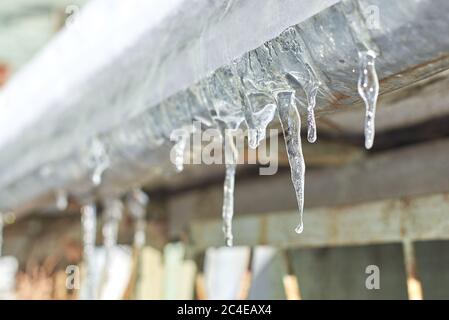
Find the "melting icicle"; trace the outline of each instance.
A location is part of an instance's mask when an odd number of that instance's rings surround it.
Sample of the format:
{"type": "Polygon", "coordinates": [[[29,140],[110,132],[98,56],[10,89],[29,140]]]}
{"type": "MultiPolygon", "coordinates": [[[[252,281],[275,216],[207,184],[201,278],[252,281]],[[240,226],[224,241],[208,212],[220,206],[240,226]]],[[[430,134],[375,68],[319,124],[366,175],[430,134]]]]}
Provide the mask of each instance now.
{"type": "Polygon", "coordinates": [[[95,275],[94,271],[95,265],[95,249],[96,229],[97,219],[96,212],[96,208],[95,204],[89,204],[84,206],[83,206],[81,211],[82,215],[83,244],[83,252],[84,268],[85,270],[84,274],[83,293],[83,299],[90,300],[95,299],[94,279],[95,275]]]}
{"type": "Polygon", "coordinates": [[[68,195],[66,190],[62,189],[58,189],[56,192],[56,206],[58,210],[63,211],[67,209],[68,205],[68,195]]]}
{"type": "Polygon", "coordinates": [[[182,136],[182,138],[174,145],[176,155],[175,160],[176,171],[177,170],[179,172],[183,171],[184,165],[184,153],[186,144],[187,136],[182,136]]]}
{"type": "Polygon", "coordinates": [[[134,246],[139,249],[143,247],[145,243],[146,239],[145,230],[146,230],[145,219],[146,208],[149,202],[149,198],[143,191],[139,189],[135,189],[128,195],[127,200],[127,205],[131,214],[135,220],[134,241],[134,246]]]}
{"type": "Polygon", "coordinates": [[[121,220],[122,216],[123,206],[120,200],[116,199],[110,199],[105,202],[105,222],[102,230],[104,239],[104,244],[108,255],[113,247],[117,244],[117,239],[119,224],[121,220]]]}
{"type": "Polygon", "coordinates": [[[103,235],[103,239],[106,253],[105,256],[105,263],[103,269],[102,278],[100,284],[100,294],[104,288],[104,286],[108,280],[110,276],[109,272],[110,268],[110,263],[112,255],[112,251],[117,244],[118,231],[120,222],[122,217],[123,205],[121,201],[117,199],[109,199],[105,201],[105,222],[102,229],[103,235]]]}
{"type": "Polygon", "coordinates": [[[171,140],[175,140],[174,151],[174,163],[177,171],[182,172],[184,168],[184,154],[186,149],[187,143],[190,138],[191,133],[194,132],[194,126],[186,126],[184,127],[173,131],[171,135],[171,140]]]}
{"type": "Polygon", "coordinates": [[[364,101],[366,106],[365,123],[364,134],[365,132],[365,145],[366,149],[372,148],[374,142],[375,130],[375,116],[377,100],[379,92],[379,82],[375,67],[376,53],[371,50],[359,52],[360,66],[358,84],[358,92],[364,101]]]}
{"type": "Polygon", "coordinates": [[[299,209],[300,221],[295,230],[298,234],[303,231],[303,218],[304,196],[304,187],[305,165],[302,150],[300,136],[301,123],[300,116],[294,103],[294,92],[282,92],[277,95],[278,105],[278,111],[279,117],[283,131],[285,143],[288,155],[288,158],[291,169],[291,178],[295,189],[298,206],[299,209]]]}
{"type": "Polygon", "coordinates": [[[316,104],[316,98],[320,84],[313,72],[310,65],[306,64],[306,68],[309,74],[309,79],[307,83],[304,87],[306,93],[308,108],[307,106],[308,114],[307,119],[308,129],[308,133],[307,138],[310,143],[314,143],[317,138],[317,134],[315,116],[314,111],[316,104]]]}
{"type": "Polygon", "coordinates": [[[251,129],[248,125],[248,145],[253,149],[257,148],[260,144],[260,142],[264,140],[266,136],[266,130],[269,123],[271,122],[275,115],[276,107],[274,104],[267,104],[264,108],[257,112],[253,112],[253,116],[255,123],[255,128],[251,129]]]}
{"type": "Polygon", "coordinates": [[[251,149],[256,149],[265,138],[266,134],[266,129],[268,125],[273,119],[275,114],[276,106],[272,104],[267,105],[259,111],[254,110],[251,102],[244,85],[245,82],[243,78],[239,75],[236,60],[232,64],[232,69],[235,85],[238,86],[238,94],[243,113],[248,130],[248,144],[251,149]]]}
{"type": "Polygon", "coordinates": [[[88,165],[92,170],[91,180],[95,187],[101,184],[104,171],[109,167],[110,161],[105,147],[101,141],[95,138],[91,142],[90,147],[88,153],[88,165]]]}
{"type": "Polygon", "coordinates": [[[233,217],[234,213],[234,197],[235,175],[238,155],[238,151],[235,145],[232,135],[225,135],[230,130],[226,130],[222,136],[224,140],[225,153],[226,169],[224,185],[223,208],[222,207],[223,227],[223,231],[224,233],[226,246],[230,247],[233,245],[232,222],[233,217]]]}

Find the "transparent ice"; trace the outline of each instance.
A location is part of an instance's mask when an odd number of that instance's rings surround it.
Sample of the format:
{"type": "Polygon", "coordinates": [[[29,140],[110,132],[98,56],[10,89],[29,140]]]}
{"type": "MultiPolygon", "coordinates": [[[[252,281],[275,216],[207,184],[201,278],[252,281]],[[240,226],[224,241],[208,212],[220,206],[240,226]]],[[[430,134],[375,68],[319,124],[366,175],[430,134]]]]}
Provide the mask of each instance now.
{"type": "Polygon", "coordinates": [[[359,68],[358,91],[359,94],[362,98],[365,104],[366,109],[365,118],[365,126],[364,130],[365,136],[365,145],[366,149],[371,149],[374,143],[375,129],[375,118],[376,108],[379,91],[379,82],[375,66],[376,53],[371,50],[359,52],[360,65],[359,68]]]}
{"type": "Polygon", "coordinates": [[[305,164],[302,152],[300,133],[301,125],[300,116],[294,102],[294,92],[283,92],[278,94],[278,109],[279,119],[281,123],[291,171],[291,179],[295,189],[299,212],[299,223],[295,230],[298,234],[303,231],[303,217],[304,195],[305,164]]]}
{"type": "Polygon", "coordinates": [[[86,205],[82,207],[81,212],[83,236],[83,249],[84,271],[84,280],[82,284],[82,294],[83,299],[90,300],[95,299],[96,296],[94,280],[95,274],[94,275],[95,263],[95,249],[96,233],[97,217],[96,208],[95,204],[91,203],[86,205]]]}

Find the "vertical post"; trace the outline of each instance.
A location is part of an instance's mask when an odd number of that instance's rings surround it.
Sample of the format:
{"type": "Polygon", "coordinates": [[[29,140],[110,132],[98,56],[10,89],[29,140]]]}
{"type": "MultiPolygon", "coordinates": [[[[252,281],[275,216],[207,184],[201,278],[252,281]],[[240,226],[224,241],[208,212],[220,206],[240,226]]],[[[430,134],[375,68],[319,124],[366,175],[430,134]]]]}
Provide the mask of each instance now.
{"type": "Polygon", "coordinates": [[[406,270],[407,280],[407,284],[408,296],[409,300],[423,300],[423,295],[422,286],[417,274],[416,259],[413,241],[409,239],[403,239],[403,245],[404,261],[406,270]]]}
{"type": "Polygon", "coordinates": [[[284,251],[284,257],[286,261],[287,270],[287,274],[284,275],[283,280],[284,287],[287,301],[288,300],[300,300],[302,299],[298,279],[295,273],[294,273],[291,261],[290,255],[288,251],[284,251]]]}

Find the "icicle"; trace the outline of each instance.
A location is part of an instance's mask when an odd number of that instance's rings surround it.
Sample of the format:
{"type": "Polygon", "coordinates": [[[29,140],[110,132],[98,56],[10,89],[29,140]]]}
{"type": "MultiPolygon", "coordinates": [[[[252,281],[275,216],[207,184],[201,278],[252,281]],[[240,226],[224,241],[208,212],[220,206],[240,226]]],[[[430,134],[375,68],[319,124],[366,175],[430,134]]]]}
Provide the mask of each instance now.
{"type": "Polygon", "coordinates": [[[63,211],[67,209],[68,205],[68,196],[67,191],[61,188],[56,191],[56,206],[58,210],[63,211]]]}
{"type": "Polygon", "coordinates": [[[102,229],[104,240],[104,244],[108,255],[113,247],[117,244],[117,239],[119,224],[121,220],[122,216],[123,206],[120,200],[116,199],[108,199],[105,203],[105,222],[102,229]]]}
{"type": "Polygon", "coordinates": [[[84,266],[85,272],[84,272],[83,295],[83,299],[90,300],[94,299],[95,297],[94,279],[95,275],[94,273],[95,263],[94,259],[95,257],[96,225],[97,223],[96,208],[95,204],[90,204],[83,206],[81,211],[82,215],[83,243],[83,254],[84,266]]]}
{"type": "Polygon", "coordinates": [[[193,125],[191,126],[186,126],[176,131],[181,133],[175,135],[175,139],[174,152],[175,152],[174,159],[176,169],[178,172],[182,172],[184,168],[184,155],[188,141],[192,132],[194,132],[194,127],[193,125]]]}
{"type": "Polygon", "coordinates": [[[255,123],[255,129],[250,129],[248,126],[248,143],[251,148],[256,149],[260,144],[260,142],[264,140],[266,136],[266,130],[268,125],[273,119],[275,115],[276,110],[276,106],[273,104],[267,104],[264,108],[257,112],[253,112],[253,116],[255,123]]]}
{"type": "Polygon", "coordinates": [[[307,106],[308,114],[307,120],[308,128],[308,133],[307,138],[310,143],[314,143],[317,140],[316,125],[314,110],[316,105],[316,98],[320,84],[313,72],[309,64],[305,64],[309,74],[309,79],[307,83],[304,87],[306,93],[308,108],[307,106]]]}
{"type": "Polygon", "coordinates": [[[299,209],[300,221],[295,231],[300,234],[303,230],[303,218],[304,196],[304,187],[305,165],[302,150],[300,136],[301,123],[300,116],[294,103],[294,92],[282,92],[277,95],[279,118],[282,126],[291,172],[291,178],[295,189],[298,206],[299,209]]]}
{"type": "Polygon", "coordinates": [[[276,106],[272,104],[269,104],[259,111],[255,111],[248,96],[244,87],[244,80],[238,73],[237,66],[237,62],[232,62],[232,71],[234,78],[235,85],[238,85],[238,93],[243,113],[248,130],[248,144],[250,148],[255,149],[260,145],[260,142],[264,140],[266,135],[266,129],[268,125],[273,119],[275,114],[276,106]]]}
{"type": "Polygon", "coordinates": [[[105,263],[103,268],[102,277],[100,283],[100,296],[103,289],[110,276],[109,272],[110,268],[110,263],[113,249],[117,244],[118,231],[120,222],[122,217],[123,205],[121,201],[117,199],[109,199],[105,201],[105,217],[104,215],[105,221],[102,230],[103,236],[103,240],[105,248],[105,263]]]}
{"type": "Polygon", "coordinates": [[[379,82],[375,67],[376,52],[369,50],[367,51],[359,52],[360,65],[359,73],[360,71],[358,82],[358,92],[364,101],[366,107],[365,122],[365,126],[364,130],[365,134],[365,145],[366,149],[372,148],[374,142],[375,130],[375,116],[377,100],[379,92],[379,82]]]}
{"type": "Polygon", "coordinates": [[[223,208],[222,207],[223,227],[223,231],[224,233],[226,246],[230,247],[233,245],[232,222],[233,217],[234,213],[234,197],[235,175],[237,163],[238,153],[232,135],[226,135],[230,131],[226,129],[223,135],[222,134],[224,141],[225,153],[226,171],[224,185],[223,208]]]}
{"type": "Polygon", "coordinates": [[[102,176],[104,172],[110,165],[110,161],[105,147],[101,141],[96,138],[91,141],[90,147],[88,153],[88,165],[92,170],[91,180],[94,186],[99,186],[102,181],[102,176]]]}
{"type": "Polygon", "coordinates": [[[143,191],[139,189],[135,189],[128,195],[127,200],[127,205],[131,214],[135,220],[134,239],[134,246],[139,249],[145,245],[146,238],[145,231],[146,230],[145,219],[146,208],[149,202],[149,198],[143,191]]]}

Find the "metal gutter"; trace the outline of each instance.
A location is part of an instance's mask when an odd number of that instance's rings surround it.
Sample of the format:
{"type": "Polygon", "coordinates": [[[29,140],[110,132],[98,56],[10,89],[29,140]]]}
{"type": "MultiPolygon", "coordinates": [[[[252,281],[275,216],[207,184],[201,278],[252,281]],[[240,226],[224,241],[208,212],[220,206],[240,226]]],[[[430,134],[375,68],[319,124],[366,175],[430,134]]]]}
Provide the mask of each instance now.
{"type": "Polygon", "coordinates": [[[52,198],[53,191],[63,187],[81,201],[95,193],[99,195],[124,192],[131,187],[159,179],[172,167],[168,155],[170,144],[166,143],[171,131],[197,118],[208,117],[208,108],[188,88],[214,71],[276,36],[289,26],[296,24],[295,31],[322,83],[317,102],[317,112],[335,111],[359,101],[357,93],[358,42],[367,39],[376,46],[379,56],[376,62],[383,93],[403,88],[419,80],[449,68],[449,37],[445,36],[449,26],[449,4],[446,0],[400,1],[376,0],[347,1],[328,7],[336,1],[315,1],[316,7],[303,11],[310,2],[287,1],[279,2],[278,7],[261,7],[259,1],[230,1],[223,7],[214,2],[198,1],[193,5],[182,0],[162,14],[164,18],[147,29],[144,18],[151,8],[131,10],[136,17],[118,15],[118,6],[113,10],[118,16],[104,16],[105,21],[118,23],[114,27],[106,23],[93,32],[89,22],[107,1],[96,1],[83,15],[77,29],[70,29],[60,35],[53,43],[7,86],[0,96],[0,102],[7,103],[9,112],[0,114],[0,168],[0,207],[4,210],[27,211],[52,198]],[[110,166],[100,187],[94,189],[89,179],[90,169],[85,160],[88,144],[96,136],[107,146],[110,166]],[[353,29],[352,18],[370,11],[374,6],[380,10],[379,28],[353,29]],[[92,58],[87,45],[82,52],[68,52],[65,45],[74,39],[94,46],[97,51],[92,58]],[[33,101],[39,111],[28,118],[28,111],[33,101]],[[135,23],[129,30],[134,36],[120,32],[120,28],[135,23]],[[45,73],[45,79],[38,85],[35,77],[45,73]],[[22,124],[11,130],[9,124],[17,121],[22,124]],[[179,10],[187,6],[194,10],[187,12],[179,10]],[[57,65],[48,72],[45,67],[57,65]]]}

